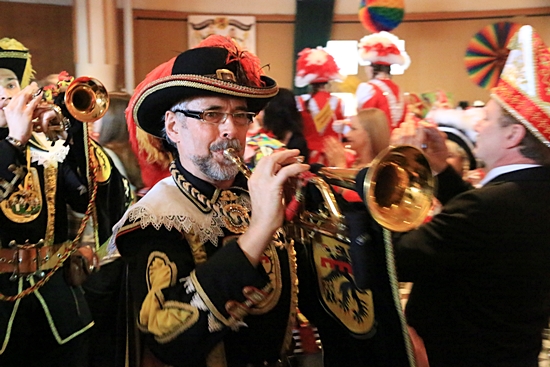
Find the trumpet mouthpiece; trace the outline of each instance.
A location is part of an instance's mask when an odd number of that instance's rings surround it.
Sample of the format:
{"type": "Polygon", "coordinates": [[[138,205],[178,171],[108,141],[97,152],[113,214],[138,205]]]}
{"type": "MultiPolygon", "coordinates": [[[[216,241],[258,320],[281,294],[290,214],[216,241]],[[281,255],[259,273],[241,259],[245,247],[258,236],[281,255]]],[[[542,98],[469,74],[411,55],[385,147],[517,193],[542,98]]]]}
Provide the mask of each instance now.
{"type": "Polygon", "coordinates": [[[247,179],[249,179],[251,175],[251,171],[250,170],[243,161],[241,157],[237,154],[237,151],[233,148],[228,148],[223,150],[223,155],[227,158],[229,159],[238,167],[239,171],[243,173],[247,179]]]}

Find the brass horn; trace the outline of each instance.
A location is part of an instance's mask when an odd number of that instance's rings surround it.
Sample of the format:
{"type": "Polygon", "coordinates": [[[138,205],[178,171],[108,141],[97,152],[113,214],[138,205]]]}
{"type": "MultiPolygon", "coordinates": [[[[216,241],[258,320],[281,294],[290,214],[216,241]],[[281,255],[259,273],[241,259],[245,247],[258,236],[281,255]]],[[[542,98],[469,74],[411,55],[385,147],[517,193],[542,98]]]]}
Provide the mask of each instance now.
{"type": "MultiPolygon", "coordinates": [[[[393,147],[388,147],[375,158],[368,169],[359,192],[371,215],[380,225],[391,231],[398,232],[408,231],[417,227],[425,220],[431,207],[436,188],[434,179],[427,159],[421,150],[413,146],[404,145],[393,147]]],[[[324,167],[319,170],[319,175],[326,179],[328,183],[334,185],[354,190],[358,188],[356,180],[359,169],[342,169],[330,167],[324,167]]]]}
{"type": "MultiPolygon", "coordinates": [[[[345,226],[343,222],[344,216],[340,213],[339,208],[330,186],[331,185],[358,191],[372,216],[382,227],[394,232],[401,232],[408,231],[417,227],[424,221],[431,207],[436,188],[434,179],[427,159],[421,150],[413,146],[404,145],[393,147],[388,147],[377,156],[369,167],[361,186],[357,185],[357,176],[362,170],[331,167],[320,168],[312,182],[320,192],[327,211],[319,216],[315,213],[302,214],[303,218],[299,218],[303,226],[311,223],[317,231],[335,234],[339,234],[345,226]]],[[[231,148],[223,152],[227,157],[231,159],[248,178],[251,172],[241,159],[231,148]]]]}
{"type": "MultiPolygon", "coordinates": [[[[66,88],[64,99],[64,103],[70,115],[80,121],[89,123],[97,120],[104,116],[109,106],[110,100],[106,89],[103,84],[96,79],[88,77],[81,77],[76,79],[66,88]]],[[[61,107],[52,102],[42,101],[37,108],[49,109],[55,112],[56,116],[49,124],[47,131],[43,131],[53,142],[64,135],[62,134],[70,128],[70,121],[64,114],[61,107]]],[[[33,125],[33,131],[38,132],[42,132],[42,126],[38,124],[33,125]]],[[[42,91],[41,88],[36,95],[42,91]]]]}
{"type": "Polygon", "coordinates": [[[72,82],[68,87],[65,94],[65,105],[70,114],[79,121],[88,122],[93,122],[101,118],[106,112],[109,106],[110,101],[107,90],[101,82],[94,78],[88,77],[79,77],[72,82]]]}

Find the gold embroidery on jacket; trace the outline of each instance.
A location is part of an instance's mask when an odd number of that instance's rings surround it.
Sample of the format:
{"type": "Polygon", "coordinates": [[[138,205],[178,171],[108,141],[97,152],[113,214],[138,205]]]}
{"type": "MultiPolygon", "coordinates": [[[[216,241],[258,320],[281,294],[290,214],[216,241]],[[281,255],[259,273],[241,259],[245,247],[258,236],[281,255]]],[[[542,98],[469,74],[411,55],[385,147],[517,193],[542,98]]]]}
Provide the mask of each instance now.
{"type": "Polygon", "coordinates": [[[148,261],[146,278],[149,291],[145,298],[140,309],[138,327],[144,332],[155,335],[155,340],[162,344],[167,343],[173,340],[180,334],[196,323],[199,317],[199,310],[195,307],[189,304],[177,301],[165,301],[162,289],[167,288],[176,284],[177,276],[177,268],[175,263],[171,262],[166,254],[158,251],[154,251],[149,256],[148,261]]]}
{"type": "Polygon", "coordinates": [[[30,166],[31,159],[30,148],[26,147],[26,155],[27,165],[26,174],[22,182],[8,198],[0,203],[0,208],[9,220],[15,223],[28,223],[36,219],[39,215],[42,209],[42,196],[38,172],[36,168],[30,166]]]}

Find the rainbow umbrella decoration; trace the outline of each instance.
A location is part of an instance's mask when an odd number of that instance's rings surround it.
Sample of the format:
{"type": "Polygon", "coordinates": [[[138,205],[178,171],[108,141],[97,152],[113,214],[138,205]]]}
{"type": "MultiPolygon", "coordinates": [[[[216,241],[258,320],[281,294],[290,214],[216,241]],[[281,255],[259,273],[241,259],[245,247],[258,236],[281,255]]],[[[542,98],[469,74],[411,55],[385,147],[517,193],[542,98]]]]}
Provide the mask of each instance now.
{"type": "Polygon", "coordinates": [[[464,61],[470,78],[478,85],[485,89],[490,89],[496,86],[510,50],[506,47],[510,39],[520,28],[521,24],[509,22],[498,22],[489,25],[481,29],[470,41],[467,48],[464,61]]]}

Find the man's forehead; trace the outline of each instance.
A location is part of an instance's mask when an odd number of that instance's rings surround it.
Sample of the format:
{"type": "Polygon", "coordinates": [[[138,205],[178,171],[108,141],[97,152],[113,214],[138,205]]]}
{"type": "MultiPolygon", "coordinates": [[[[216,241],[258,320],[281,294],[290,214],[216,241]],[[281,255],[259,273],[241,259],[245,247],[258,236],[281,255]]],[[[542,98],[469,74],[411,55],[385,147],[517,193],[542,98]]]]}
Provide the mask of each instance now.
{"type": "Polygon", "coordinates": [[[487,103],[484,108],[484,110],[487,116],[491,115],[495,115],[500,113],[504,110],[503,109],[499,103],[494,99],[490,99],[487,103]]]}
{"type": "Polygon", "coordinates": [[[0,68],[0,78],[5,79],[13,79],[17,80],[17,76],[16,75],[12,70],[4,68],[0,68]]]}

